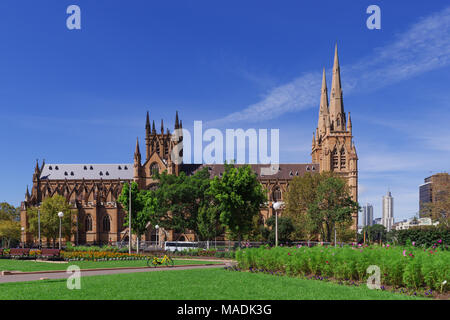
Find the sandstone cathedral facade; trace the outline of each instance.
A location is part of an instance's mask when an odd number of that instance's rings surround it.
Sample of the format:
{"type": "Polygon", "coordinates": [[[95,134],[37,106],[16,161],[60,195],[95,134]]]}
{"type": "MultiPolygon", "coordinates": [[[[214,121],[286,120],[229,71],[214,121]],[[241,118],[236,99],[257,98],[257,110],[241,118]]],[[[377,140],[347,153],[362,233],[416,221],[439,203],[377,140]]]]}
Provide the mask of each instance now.
{"type": "MultiPolygon", "coordinates": [[[[36,163],[31,191],[27,188],[24,200],[21,205],[21,224],[25,231],[22,235],[22,242],[31,244],[36,240],[28,230],[27,209],[32,206],[39,206],[43,200],[56,194],[64,196],[75,212],[76,227],[70,240],[75,244],[93,243],[98,244],[124,241],[128,240],[128,229],[123,226],[127,214],[116,201],[121,192],[123,184],[136,181],[140,189],[151,189],[157,184],[152,175],[155,171],[178,175],[181,171],[189,175],[202,168],[207,167],[211,176],[221,176],[224,170],[224,164],[192,164],[176,163],[170,155],[182,138],[173,139],[173,134],[166,128],[161,119],[161,128],[157,132],[154,119],[151,126],[149,113],[147,112],[145,128],[145,156],[143,160],[138,140],[136,143],[133,163],[113,164],[62,164],[36,163]]],[[[268,205],[260,210],[263,222],[274,213],[272,204],[277,201],[282,201],[292,179],[297,176],[301,176],[308,172],[313,173],[325,171],[333,171],[346,180],[350,189],[353,200],[358,201],[358,173],[356,149],[353,140],[350,113],[346,114],[344,108],[338,55],[336,46],[330,95],[329,99],[324,69],[321,90],[318,125],[312,139],[312,163],[302,164],[280,164],[278,171],[274,174],[265,176],[261,174],[261,168],[268,165],[250,164],[260,182],[267,191],[268,205]]],[[[159,240],[195,241],[195,235],[191,233],[178,234],[170,230],[158,230],[159,240]]],[[[155,226],[149,226],[143,240],[155,240],[157,236],[155,226]]],[[[182,123],[176,112],[174,129],[182,129],[182,123]]],[[[353,216],[353,230],[357,231],[358,213],[353,216]]]]}

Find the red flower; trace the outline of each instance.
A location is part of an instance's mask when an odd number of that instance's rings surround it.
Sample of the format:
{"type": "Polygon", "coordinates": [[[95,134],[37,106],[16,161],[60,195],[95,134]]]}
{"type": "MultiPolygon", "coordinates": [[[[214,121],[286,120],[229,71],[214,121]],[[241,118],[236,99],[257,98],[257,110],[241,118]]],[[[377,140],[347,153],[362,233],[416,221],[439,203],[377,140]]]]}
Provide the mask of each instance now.
{"type": "Polygon", "coordinates": [[[327,264],[330,262],[326,261],[327,264]]]}

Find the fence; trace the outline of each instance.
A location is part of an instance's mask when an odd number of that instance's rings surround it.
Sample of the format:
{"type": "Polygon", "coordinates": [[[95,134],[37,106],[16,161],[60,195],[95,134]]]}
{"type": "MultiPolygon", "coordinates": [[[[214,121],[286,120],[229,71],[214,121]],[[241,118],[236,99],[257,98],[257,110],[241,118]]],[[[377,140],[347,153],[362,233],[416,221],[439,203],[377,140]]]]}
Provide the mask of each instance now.
{"type": "MultiPolygon", "coordinates": [[[[221,251],[232,251],[238,248],[255,248],[265,245],[273,246],[273,244],[266,242],[245,241],[241,241],[240,246],[238,241],[234,240],[220,241],[211,240],[211,241],[184,242],[182,241],[167,241],[173,251],[179,251],[187,249],[199,249],[221,251]]],[[[279,243],[279,246],[297,247],[302,246],[313,247],[319,245],[334,246],[335,244],[330,242],[306,241],[294,241],[296,242],[283,243],[279,243]]],[[[145,251],[158,251],[165,250],[165,242],[159,243],[155,241],[143,241],[139,243],[140,250],[145,251]]],[[[118,242],[114,244],[120,248],[129,246],[127,241],[125,242],[118,242]]],[[[343,246],[352,243],[336,243],[336,246],[343,246]]],[[[136,243],[135,240],[132,244],[132,248],[136,249],[136,243]]]]}

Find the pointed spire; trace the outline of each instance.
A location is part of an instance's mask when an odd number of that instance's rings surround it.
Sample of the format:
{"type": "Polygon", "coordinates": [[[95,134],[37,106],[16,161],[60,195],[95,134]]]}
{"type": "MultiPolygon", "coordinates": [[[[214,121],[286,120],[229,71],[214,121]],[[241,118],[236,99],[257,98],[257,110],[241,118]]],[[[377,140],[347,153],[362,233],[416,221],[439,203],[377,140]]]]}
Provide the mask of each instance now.
{"type": "Polygon", "coordinates": [[[180,130],[182,127],[182,120],[180,120],[180,125],[179,123],[180,130]]]}
{"type": "Polygon", "coordinates": [[[161,134],[164,134],[164,128],[163,119],[161,119],[161,134]]]}
{"type": "Polygon", "coordinates": [[[150,133],[150,122],[149,117],[149,113],[147,110],[146,122],[146,126],[145,126],[147,134],[148,133],[150,133]]]}
{"type": "Polygon", "coordinates": [[[137,136],[136,145],[135,154],[139,154],[140,155],[139,141],[137,136]]]}
{"type": "Polygon", "coordinates": [[[27,187],[25,196],[25,200],[28,201],[29,201],[31,197],[29,191],[28,184],[27,187]]]}
{"type": "Polygon", "coordinates": [[[38,159],[36,159],[35,173],[38,173],[39,172],[39,168],[38,159]]]}
{"type": "Polygon", "coordinates": [[[313,131],[312,145],[314,148],[315,144],[315,134],[313,131]]]}
{"type": "Polygon", "coordinates": [[[152,126],[152,134],[155,134],[156,132],[155,126],[155,122],[153,119],[152,126]]]}
{"type": "Polygon", "coordinates": [[[179,127],[179,122],[178,111],[176,111],[175,127],[175,129],[178,129],[179,127]]]}
{"type": "Polygon", "coordinates": [[[328,108],[328,97],[326,79],[325,68],[323,68],[323,75],[322,82],[321,95],[319,111],[319,116],[318,125],[319,133],[320,135],[324,135],[326,130],[326,117],[327,117],[329,113],[328,108]]]}
{"type": "Polygon", "coordinates": [[[347,131],[351,133],[352,131],[352,126],[350,112],[348,112],[347,128],[347,131]]]}
{"type": "Polygon", "coordinates": [[[345,130],[345,115],[343,103],[343,99],[341,83],[340,72],[340,68],[338,54],[337,44],[336,43],[335,52],[333,70],[332,84],[331,91],[329,107],[330,114],[333,125],[333,129],[338,131],[345,130]]]}
{"type": "Polygon", "coordinates": [[[141,159],[141,155],[139,145],[139,141],[137,136],[136,145],[136,147],[134,157],[136,163],[137,161],[140,165],[141,159]]]}

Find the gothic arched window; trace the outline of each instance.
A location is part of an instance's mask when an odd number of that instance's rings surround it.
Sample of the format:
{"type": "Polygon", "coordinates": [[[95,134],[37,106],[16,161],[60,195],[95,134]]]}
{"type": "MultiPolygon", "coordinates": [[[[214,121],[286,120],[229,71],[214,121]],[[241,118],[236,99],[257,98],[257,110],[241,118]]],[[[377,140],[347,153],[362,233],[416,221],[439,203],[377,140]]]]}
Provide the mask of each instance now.
{"type": "Polygon", "coordinates": [[[87,232],[92,231],[92,218],[90,214],[88,214],[85,219],[85,231],[87,232]]]}
{"type": "Polygon", "coordinates": [[[339,157],[338,153],[336,149],[335,148],[332,154],[332,168],[334,169],[338,169],[339,161],[339,157]]]}
{"type": "Polygon", "coordinates": [[[279,186],[278,186],[274,188],[272,196],[273,197],[273,201],[280,201],[281,199],[281,191],[279,186]]]}
{"type": "Polygon", "coordinates": [[[159,167],[158,163],[155,162],[151,164],[150,169],[150,173],[151,175],[155,175],[155,174],[159,173],[159,167]]]}
{"type": "Polygon", "coordinates": [[[110,230],[110,217],[107,213],[103,218],[103,231],[105,232],[109,232],[110,230]]]}
{"type": "Polygon", "coordinates": [[[342,169],[346,167],[346,157],[345,150],[346,149],[342,148],[340,154],[340,168],[342,169]]]}
{"type": "Polygon", "coordinates": [[[167,156],[168,156],[169,151],[168,142],[166,142],[168,141],[164,142],[164,155],[167,156]]]}
{"type": "Polygon", "coordinates": [[[159,156],[160,152],[160,145],[158,141],[156,141],[156,152],[159,156]]]}

